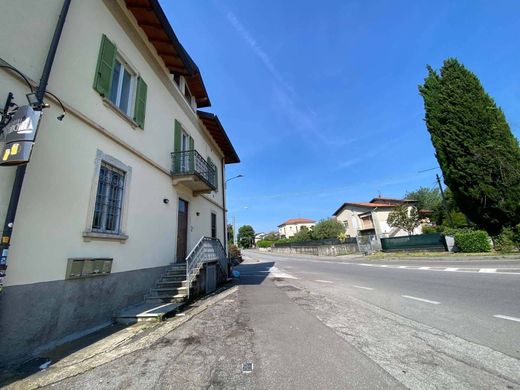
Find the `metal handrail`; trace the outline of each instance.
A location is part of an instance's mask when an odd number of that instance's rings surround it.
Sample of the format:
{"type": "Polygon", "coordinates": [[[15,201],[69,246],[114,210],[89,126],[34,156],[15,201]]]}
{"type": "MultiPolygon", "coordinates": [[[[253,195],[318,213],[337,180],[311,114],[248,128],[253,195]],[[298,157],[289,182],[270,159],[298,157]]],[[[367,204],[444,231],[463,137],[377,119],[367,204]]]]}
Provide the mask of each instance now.
{"type": "Polygon", "coordinates": [[[202,237],[190,252],[186,259],[186,272],[187,294],[188,300],[192,283],[198,270],[202,267],[204,263],[216,260],[223,273],[228,277],[227,257],[224,249],[220,241],[216,238],[202,237]]]}
{"type": "Polygon", "coordinates": [[[172,159],[172,170],[171,172],[173,176],[192,175],[196,175],[213,188],[216,189],[217,185],[216,181],[216,167],[212,164],[204,159],[196,150],[188,150],[171,153],[172,159]]]}

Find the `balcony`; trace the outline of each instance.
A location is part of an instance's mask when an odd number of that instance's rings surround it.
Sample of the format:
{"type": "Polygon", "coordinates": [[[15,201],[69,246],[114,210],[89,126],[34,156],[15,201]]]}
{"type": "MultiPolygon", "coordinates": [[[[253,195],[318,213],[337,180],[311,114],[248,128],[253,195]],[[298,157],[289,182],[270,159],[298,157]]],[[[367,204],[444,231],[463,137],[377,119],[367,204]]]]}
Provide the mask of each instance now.
{"type": "Polygon", "coordinates": [[[181,184],[193,191],[194,195],[205,193],[209,193],[217,189],[217,178],[215,166],[206,161],[196,150],[186,150],[188,151],[174,152],[171,154],[172,158],[172,173],[173,185],[181,184]]]}

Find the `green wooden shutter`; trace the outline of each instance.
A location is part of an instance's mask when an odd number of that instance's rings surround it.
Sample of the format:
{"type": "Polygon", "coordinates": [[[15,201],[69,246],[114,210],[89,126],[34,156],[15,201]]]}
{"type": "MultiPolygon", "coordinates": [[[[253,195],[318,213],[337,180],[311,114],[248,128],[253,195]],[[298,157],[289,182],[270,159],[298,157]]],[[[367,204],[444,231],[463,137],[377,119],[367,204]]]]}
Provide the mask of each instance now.
{"type": "Polygon", "coordinates": [[[194,145],[194,141],[192,137],[190,135],[189,138],[189,150],[191,151],[189,154],[189,163],[190,171],[193,172],[195,168],[195,163],[194,159],[195,159],[194,145]]]}
{"type": "Polygon", "coordinates": [[[216,165],[213,162],[211,158],[211,157],[208,156],[207,159],[208,164],[213,168],[214,172],[214,177],[213,181],[216,187],[216,190],[218,190],[218,173],[216,165]]]}
{"type": "Polygon", "coordinates": [[[139,125],[140,128],[144,129],[145,116],[146,110],[147,86],[147,85],[140,76],[137,81],[136,102],[135,100],[134,118],[135,122],[139,125]]]}
{"type": "Polygon", "coordinates": [[[182,127],[179,121],[175,120],[174,129],[174,152],[173,166],[174,172],[179,172],[180,168],[180,163],[181,161],[179,153],[181,149],[181,135],[182,127]]]}
{"type": "Polygon", "coordinates": [[[94,88],[102,97],[108,97],[110,92],[114,64],[117,50],[115,45],[103,34],[98,59],[94,83],[94,88]]]}

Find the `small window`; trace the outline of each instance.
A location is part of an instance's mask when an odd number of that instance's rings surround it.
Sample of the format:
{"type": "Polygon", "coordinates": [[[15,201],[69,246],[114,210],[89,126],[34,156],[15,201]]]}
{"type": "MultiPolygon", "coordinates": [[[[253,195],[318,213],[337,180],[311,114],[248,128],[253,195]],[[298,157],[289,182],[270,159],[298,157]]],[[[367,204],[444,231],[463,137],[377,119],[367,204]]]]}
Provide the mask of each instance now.
{"type": "Polygon", "coordinates": [[[112,82],[110,91],[109,100],[113,103],[127,115],[131,118],[133,116],[135,97],[135,87],[137,76],[119,56],[116,58],[113,70],[112,82]]]}
{"type": "Polygon", "coordinates": [[[211,213],[211,237],[215,239],[217,238],[217,217],[215,213],[211,213]]]}
{"type": "Polygon", "coordinates": [[[99,176],[93,220],[92,225],[92,231],[104,233],[116,234],[120,233],[120,229],[124,190],[125,186],[125,172],[110,165],[103,161],[100,168],[99,176]]]}
{"type": "Polygon", "coordinates": [[[178,74],[174,74],[173,77],[174,82],[180,87],[180,75],[178,74]]]}
{"type": "Polygon", "coordinates": [[[191,92],[190,92],[187,84],[185,82],[184,95],[188,103],[191,107],[192,97],[191,92]]]}

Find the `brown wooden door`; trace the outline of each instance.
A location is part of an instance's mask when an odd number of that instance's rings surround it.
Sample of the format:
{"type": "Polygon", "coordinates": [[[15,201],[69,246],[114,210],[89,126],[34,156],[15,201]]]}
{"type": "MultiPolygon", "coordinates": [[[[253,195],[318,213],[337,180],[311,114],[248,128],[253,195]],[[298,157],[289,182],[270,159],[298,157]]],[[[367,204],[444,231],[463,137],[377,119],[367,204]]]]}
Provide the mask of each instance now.
{"type": "Polygon", "coordinates": [[[187,254],[188,216],[188,202],[184,200],[179,198],[178,217],[177,243],[177,262],[185,262],[187,254]]]}

